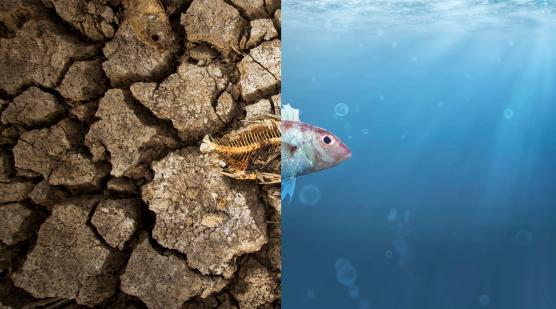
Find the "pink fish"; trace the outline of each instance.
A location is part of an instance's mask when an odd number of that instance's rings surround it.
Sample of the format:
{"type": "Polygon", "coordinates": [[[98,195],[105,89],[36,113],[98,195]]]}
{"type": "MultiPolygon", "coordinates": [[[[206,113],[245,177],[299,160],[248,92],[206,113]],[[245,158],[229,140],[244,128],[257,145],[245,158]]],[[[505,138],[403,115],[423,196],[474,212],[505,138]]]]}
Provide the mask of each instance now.
{"type": "Polygon", "coordinates": [[[299,111],[293,108],[289,105],[285,105],[282,111],[281,132],[281,166],[282,188],[282,199],[290,194],[290,201],[293,195],[295,184],[295,177],[317,172],[335,166],[344,161],[350,158],[352,154],[348,147],[335,135],[321,128],[308,124],[299,121],[299,111]]]}

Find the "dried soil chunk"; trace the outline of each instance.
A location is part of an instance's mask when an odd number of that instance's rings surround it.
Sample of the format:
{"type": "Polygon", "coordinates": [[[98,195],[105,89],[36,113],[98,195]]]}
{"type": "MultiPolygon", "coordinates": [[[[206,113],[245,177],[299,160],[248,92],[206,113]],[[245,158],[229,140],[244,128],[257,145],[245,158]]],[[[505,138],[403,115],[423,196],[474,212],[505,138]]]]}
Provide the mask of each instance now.
{"type": "Polygon", "coordinates": [[[57,187],[49,185],[47,180],[43,180],[35,186],[31,192],[30,191],[29,197],[34,203],[45,207],[50,209],[54,204],[61,202],[69,197],[69,193],[65,191],[60,187],[57,187]]]}
{"type": "Polygon", "coordinates": [[[134,251],[127,265],[125,272],[121,277],[121,288],[125,293],[139,297],[149,308],[154,309],[158,308],[163,309],[180,308],[182,303],[195,296],[206,297],[212,293],[221,290],[227,282],[223,279],[218,277],[211,277],[203,276],[189,269],[185,261],[173,255],[163,255],[154,250],[150,244],[147,236],[143,234],[143,239],[134,251]]]}
{"type": "Polygon", "coordinates": [[[112,199],[108,200],[104,200],[98,205],[92,218],[92,223],[103,238],[111,247],[123,250],[126,242],[130,239],[137,229],[140,222],[140,210],[141,204],[139,200],[135,199],[112,199]]]}
{"type": "Polygon", "coordinates": [[[154,180],[143,188],[143,198],[156,215],[156,222],[152,235],[162,245],[186,254],[189,266],[197,269],[204,274],[216,274],[229,278],[236,270],[235,258],[246,253],[256,252],[267,242],[266,227],[263,208],[258,201],[258,190],[256,184],[247,182],[235,181],[222,175],[217,163],[204,156],[195,148],[185,148],[166,157],[152,166],[155,172],[154,180]]]}
{"type": "Polygon", "coordinates": [[[245,264],[240,267],[238,276],[239,280],[233,288],[231,292],[238,301],[241,308],[258,308],[261,306],[272,302],[280,297],[279,287],[273,275],[269,270],[251,257],[245,264]]]}
{"type": "Polygon", "coordinates": [[[269,225],[268,232],[269,241],[268,244],[264,250],[258,253],[262,259],[268,259],[269,263],[265,263],[268,265],[274,270],[281,270],[281,219],[281,205],[280,186],[265,186],[264,191],[264,197],[267,205],[270,205],[274,211],[271,213],[270,220],[273,223],[269,225]]]}
{"type": "Polygon", "coordinates": [[[281,217],[281,199],[279,187],[278,188],[274,187],[266,187],[265,190],[267,203],[274,209],[276,214],[281,217]]]}
{"type": "Polygon", "coordinates": [[[281,46],[281,40],[274,40],[269,42],[265,42],[256,48],[252,49],[249,54],[254,61],[258,63],[271,73],[279,82],[281,79],[281,54],[280,50],[281,46]]]}
{"type": "Polygon", "coordinates": [[[279,216],[275,217],[278,222],[271,227],[268,232],[269,234],[269,243],[267,248],[267,252],[265,254],[268,259],[269,259],[270,263],[269,265],[275,270],[281,270],[281,226],[279,222],[280,218],[279,216]]]}
{"type": "Polygon", "coordinates": [[[246,118],[253,118],[253,117],[272,113],[272,107],[271,102],[267,99],[262,99],[257,102],[257,103],[249,105],[246,106],[246,118]]]}
{"type": "Polygon", "coordinates": [[[35,212],[18,203],[11,203],[9,204],[0,205],[0,242],[9,246],[14,245],[31,237],[34,232],[38,222],[38,217],[35,212]]]}
{"type": "Polygon", "coordinates": [[[0,183],[0,204],[10,202],[18,202],[24,200],[32,189],[33,189],[34,185],[31,181],[25,181],[16,180],[6,183],[0,183]]]}
{"type": "Polygon", "coordinates": [[[141,42],[133,31],[130,24],[125,21],[119,28],[113,40],[107,43],[103,50],[104,54],[108,60],[103,63],[103,69],[114,87],[124,88],[136,82],[147,81],[154,81],[160,79],[172,69],[172,64],[177,52],[177,45],[173,44],[168,49],[159,49],[153,48],[141,42]]]}
{"type": "Polygon", "coordinates": [[[26,260],[21,270],[11,275],[16,286],[23,288],[37,298],[56,297],[71,299],[76,299],[78,304],[91,306],[100,303],[113,295],[115,291],[117,278],[112,273],[121,266],[120,255],[101,242],[86,223],[90,211],[99,200],[94,198],[88,198],[55,205],[52,214],[41,226],[36,244],[26,260]]]}
{"type": "Polygon", "coordinates": [[[98,107],[98,101],[93,101],[91,102],[83,103],[75,106],[71,108],[70,113],[76,117],[79,121],[88,123],[93,121],[95,116],[96,111],[98,107]]]}
{"type": "Polygon", "coordinates": [[[79,125],[76,121],[69,119],[64,119],[52,127],[43,129],[28,131],[22,135],[13,150],[15,163],[16,167],[23,170],[28,170],[42,175],[47,180],[52,170],[57,167],[61,159],[65,158],[66,154],[82,141],[82,131],[79,125]]]}
{"type": "Polygon", "coordinates": [[[248,48],[252,48],[258,45],[262,40],[266,41],[271,40],[277,37],[278,33],[275,28],[272,19],[258,19],[250,22],[251,26],[251,30],[249,38],[247,45],[248,48]]]}
{"type": "Polygon", "coordinates": [[[78,30],[84,35],[93,40],[97,41],[101,41],[114,36],[114,28],[113,26],[115,15],[113,11],[107,4],[108,1],[104,0],[45,0],[51,2],[59,16],[78,30]]]}
{"type": "Polygon", "coordinates": [[[178,68],[178,72],[169,76],[158,88],[156,83],[139,83],[132,85],[131,90],[135,98],[154,113],[159,118],[171,120],[173,125],[177,130],[181,139],[188,141],[201,139],[204,135],[220,130],[225,124],[223,120],[228,121],[234,106],[233,101],[213,108],[213,102],[218,98],[218,94],[226,88],[228,81],[220,68],[214,64],[207,68],[185,63],[178,68]],[[220,107],[222,107],[221,113],[218,113],[220,107]]]}
{"type": "Polygon", "coordinates": [[[58,88],[58,90],[64,98],[74,101],[86,101],[101,96],[106,91],[108,83],[102,69],[102,63],[100,59],[93,60],[76,62],[71,65],[58,88]]]}
{"type": "Polygon", "coordinates": [[[207,44],[203,44],[199,45],[195,44],[189,44],[192,46],[186,46],[189,48],[187,48],[190,57],[196,60],[201,64],[209,62],[218,57],[218,52],[207,44]]]}
{"type": "Polygon", "coordinates": [[[248,102],[252,102],[258,99],[274,93],[280,88],[281,74],[280,67],[281,63],[280,40],[272,40],[274,41],[265,42],[257,47],[252,49],[248,55],[242,59],[238,66],[241,76],[240,84],[242,97],[248,102]]]}
{"type": "Polygon", "coordinates": [[[16,33],[16,37],[9,39],[0,39],[0,87],[11,95],[16,95],[22,87],[32,84],[38,84],[50,88],[54,88],[64,72],[66,66],[73,61],[89,57],[96,53],[96,48],[80,42],[75,38],[62,32],[60,28],[48,20],[30,20],[16,33]]]}
{"type": "Polygon", "coordinates": [[[275,95],[271,97],[271,100],[273,104],[274,108],[275,114],[280,115],[281,115],[281,93],[276,95],[275,95]]]}
{"type": "Polygon", "coordinates": [[[281,9],[277,9],[274,14],[274,16],[273,20],[278,30],[282,29],[281,28],[281,9]]]}
{"type": "Polygon", "coordinates": [[[109,165],[99,162],[94,164],[90,158],[82,154],[76,153],[72,153],[59,164],[52,172],[49,178],[49,183],[52,185],[63,185],[71,189],[82,190],[92,190],[99,189],[101,180],[109,173],[110,169],[109,165]]]}
{"type": "Polygon", "coordinates": [[[269,16],[273,16],[273,15],[277,9],[278,11],[281,7],[281,0],[264,0],[265,4],[266,10],[269,14],[269,16]]]}
{"type": "Polygon", "coordinates": [[[25,22],[31,19],[37,19],[45,16],[44,10],[41,10],[40,0],[12,0],[8,1],[0,1],[0,22],[6,27],[8,31],[15,32],[23,26],[25,22]]]}
{"type": "Polygon", "coordinates": [[[89,148],[95,161],[107,159],[107,150],[110,154],[110,161],[112,165],[111,174],[116,177],[125,176],[131,177],[136,176],[134,172],[144,163],[149,162],[166,148],[175,146],[175,141],[167,130],[139,111],[135,109],[133,99],[129,92],[117,89],[110,89],[101,100],[96,115],[100,120],[92,125],[86,137],[85,143],[89,148]]]}
{"type": "Polygon", "coordinates": [[[182,14],[181,23],[184,27],[187,35],[187,39],[192,42],[205,42],[214,46],[225,55],[229,54],[234,49],[239,49],[239,41],[243,31],[248,24],[240,15],[237,9],[223,0],[194,0],[185,14],[182,14]]]}
{"type": "Polygon", "coordinates": [[[226,91],[221,94],[216,103],[215,111],[221,121],[225,124],[229,123],[233,119],[236,108],[236,104],[231,94],[226,91]]]}
{"type": "Polygon", "coordinates": [[[60,104],[55,96],[49,93],[45,92],[35,86],[31,87],[15,98],[2,114],[1,119],[4,124],[10,124],[25,125],[33,127],[52,124],[56,120],[65,113],[64,106],[60,104]]]}
{"type": "Polygon", "coordinates": [[[250,19],[265,18],[268,14],[265,5],[265,0],[231,0],[232,3],[237,7],[250,19]]]}

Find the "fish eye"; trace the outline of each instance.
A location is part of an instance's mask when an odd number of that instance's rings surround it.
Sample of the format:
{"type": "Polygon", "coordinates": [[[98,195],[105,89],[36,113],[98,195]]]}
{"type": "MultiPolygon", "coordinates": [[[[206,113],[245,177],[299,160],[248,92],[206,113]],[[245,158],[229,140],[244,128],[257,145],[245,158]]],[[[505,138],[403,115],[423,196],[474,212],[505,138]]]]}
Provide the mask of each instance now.
{"type": "Polygon", "coordinates": [[[323,142],[328,145],[332,143],[332,140],[330,136],[327,135],[323,137],[323,142]]]}

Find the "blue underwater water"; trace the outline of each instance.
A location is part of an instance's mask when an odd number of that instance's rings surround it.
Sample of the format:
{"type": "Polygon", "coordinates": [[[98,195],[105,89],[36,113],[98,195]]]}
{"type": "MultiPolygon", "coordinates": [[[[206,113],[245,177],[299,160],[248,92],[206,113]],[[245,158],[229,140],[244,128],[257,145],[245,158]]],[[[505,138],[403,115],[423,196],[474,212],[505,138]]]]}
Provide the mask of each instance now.
{"type": "Polygon", "coordinates": [[[282,304],[283,308],[375,308],[456,309],[461,308],[556,309],[556,1],[354,0],[283,0],[282,101],[301,110],[301,120],[324,128],[336,134],[351,148],[354,157],[334,168],[299,178],[292,203],[283,202],[282,227],[282,304]]]}

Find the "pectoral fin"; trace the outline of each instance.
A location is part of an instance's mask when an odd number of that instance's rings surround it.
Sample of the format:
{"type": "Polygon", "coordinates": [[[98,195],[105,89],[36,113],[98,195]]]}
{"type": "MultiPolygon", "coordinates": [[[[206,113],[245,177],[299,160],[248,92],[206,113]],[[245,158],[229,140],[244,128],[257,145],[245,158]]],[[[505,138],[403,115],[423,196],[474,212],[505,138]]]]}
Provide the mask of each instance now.
{"type": "Polygon", "coordinates": [[[289,198],[288,202],[292,203],[290,202],[293,197],[294,192],[295,188],[296,178],[294,177],[289,177],[287,178],[282,178],[281,185],[281,199],[284,201],[289,194],[289,198]]]}

